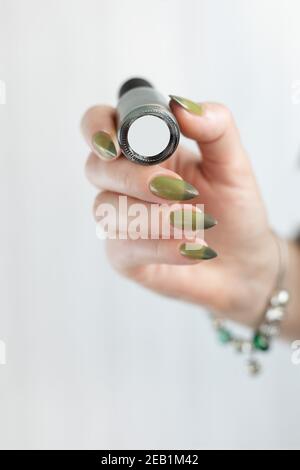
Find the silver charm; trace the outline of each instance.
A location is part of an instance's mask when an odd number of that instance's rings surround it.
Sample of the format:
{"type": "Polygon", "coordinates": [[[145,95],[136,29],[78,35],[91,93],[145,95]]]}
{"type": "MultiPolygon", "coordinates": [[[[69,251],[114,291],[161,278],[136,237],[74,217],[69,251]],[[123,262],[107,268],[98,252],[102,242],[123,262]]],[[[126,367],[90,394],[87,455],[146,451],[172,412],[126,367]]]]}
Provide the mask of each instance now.
{"type": "Polygon", "coordinates": [[[236,352],[241,353],[243,352],[243,341],[239,339],[234,339],[233,342],[234,350],[235,348],[236,352]]]}
{"type": "Polygon", "coordinates": [[[259,362],[255,359],[250,359],[247,364],[248,371],[251,376],[257,376],[261,371],[261,366],[259,362]]]}
{"type": "Polygon", "coordinates": [[[214,317],[212,321],[213,327],[217,330],[222,327],[224,326],[224,321],[222,319],[214,317]]]}
{"type": "Polygon", "coordinates": [[[283,319],[284,313],[283,309],[278,306],[279,307],[274,307],[267,310],[266,315],[266,320],[269,322],[273,322],[280,321],[283,319]]]}
{"type": "Polygon", "coordinates": [[[280,333],[279,323],[274,322],[272,323],[268,323],[261,325],[261,327],[259,329],[260,333],[270,338],[274,337],[278,337],[280,333]]]}
{"type": "Polygon", "coordinates": [[[290,297],[289,293],[287,290],[283,289],[284,290],[281,290],[275,295],[271,298],[271,302],[272,307],[278,307],[282,306],[283,307],[287,305],[289,301],[290,297]]]}

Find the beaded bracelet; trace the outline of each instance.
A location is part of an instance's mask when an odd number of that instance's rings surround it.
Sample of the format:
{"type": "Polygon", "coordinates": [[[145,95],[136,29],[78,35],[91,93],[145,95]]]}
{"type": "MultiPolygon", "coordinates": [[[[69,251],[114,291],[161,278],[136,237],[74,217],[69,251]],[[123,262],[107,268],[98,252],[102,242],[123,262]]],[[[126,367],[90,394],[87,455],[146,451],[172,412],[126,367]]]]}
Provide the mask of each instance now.
{"type": "Polygon", "coordinates": [[[247,355],[247,366],[249,374],[255,376],[261,371],[261,364],[256,356],[260,352],[267,352],[270,348],[273,340],[280,335],[281,325],[286,313],[286,308],[290,298],[289,292],[282,288],[287,267],[288,261],[288,248],[286,243],[275,237],[277,243],[279,255],[279,265],[278,274],[275,287],[266,308],[263,313],[262,320],[250,339],[246,339],[234,334],[226,325],[225,321],[212,314],[213,325],[217,333],[219,340],[222,344],[231,344],[237,352],[247,355]]]}

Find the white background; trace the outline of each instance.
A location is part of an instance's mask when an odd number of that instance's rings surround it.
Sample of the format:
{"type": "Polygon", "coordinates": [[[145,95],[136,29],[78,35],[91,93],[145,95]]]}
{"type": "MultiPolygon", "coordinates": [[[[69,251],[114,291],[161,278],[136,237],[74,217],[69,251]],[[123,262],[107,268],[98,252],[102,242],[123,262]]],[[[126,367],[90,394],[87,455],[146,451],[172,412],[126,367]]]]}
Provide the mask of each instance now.
{"type": "Polygon", "coordinates": [[[269,212],[272,225],[282,234],[293,234],[299,222],[299,131],[300,103],[293,88],[300,79],[300,3],[296,0],[72,0],[0,0],[0,79],[6,82],[7,102],[0,106],[0,339],[6,341],[7,365],[0,365],[0,448],[287,448],[300,448],[300,366],[292,366],[290,344],[280,345],[265,359],[265,373],[255,381],[247,378],[242,360],[217,344],[206,315],[201,308],[158,297],[121,278],[111,270],[103,252],[103,242],[97,240],[91,210],[95,191],[85,180],[83,169],[88,150],[79,133],[79,119],[86,108],[95,103],[115,103],[117,89],[121,81],[131,76],[140,75],[150,79],[166,94],[172,93],[198,100],[224,101],[234,112],[253,163],[269,212]]]}

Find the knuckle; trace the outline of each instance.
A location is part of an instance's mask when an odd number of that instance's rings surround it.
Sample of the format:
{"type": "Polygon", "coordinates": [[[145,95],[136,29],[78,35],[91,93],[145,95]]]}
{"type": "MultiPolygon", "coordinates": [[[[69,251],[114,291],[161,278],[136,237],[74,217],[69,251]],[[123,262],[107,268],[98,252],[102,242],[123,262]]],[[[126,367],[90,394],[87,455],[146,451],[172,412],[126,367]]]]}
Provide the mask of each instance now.
{"type": "Polygon", "coordinates": [[[95,155],[91,152],[88,156],[85,165],[84,170],[86,178],[93,184],[94,184],[95,177],[94,172],[95,174],[95,155]]]}
{"type": "Polygon", "coordinates": [[[128,258],[131,259],[130,255],[127,240],[114,239],[107,239],[106,242],[106,254],[109,261],[113,269],[114,269],[122,275],[127,276],[127,271],[129,271],[128,258]]]}
{"type": "Polygon", "coordinates": [[[86,123],[92,121],[95,117],[99,117],[99,114],[105,112],[112,112],[114,108],[110,106],[106,105],[101,105],[97,104],[99,105],[94,105],[88,108],[84,113],[81,120],[81,128],[85,127],[86,123]]]}
{"type": "Polygon", "coordinates": [[[223,122],[224,127],[227,127],[232,124],[233,120],[233,116],[231,111],[225,104],[221,103],[220,103],[216,106],[218,106],[218,110],[220,117],[220,118],[223,122]]]}
{"type": "Polygon", "coordinates": [[[93,207],[93,213],[96,219],[97,219],[97,215],[98,209],[101,204],[105,203],[106,199],[107,199],[106,194],[106,192],[99,192],[95,198],[94,200],[93,207]]]}
{"type": "Polygon", "coordinates": [[[91,106],[93,107],[89,107],[84,113],[81,119],[80,124],[81,131],[84,132],[87,126],[87,124],[90,120],[90,118],[94,115],[97,108],[97,106],[91,106]]]}
{"type": "Polygon", "coordinates": [[[123,191],[127,193],[130,188],[132,188],[132,187],[134,183],[130,169],[127,167],[125,167],[123,172],[121,174],[120,178],[123,191]]]}
{"type": "Polygon", "coordinates": [[[153,240],[153,257],[158,263],[162,256],[163,245],[163,241],[159,239],[160,240],[153,240]]]}
{"type": "Polygon", "coordinates": [[[138,283],[147,288],[151,288],[155,283],[158,277],[159,272],[161,269],[161,265],[149,264],[151,265],[148,265],[140,266],[133,270],[127,273],[127,276],[132,278],[138,283]]]}
{"type": "Polygon", "coordinates": [[[89,154],[85,163],[84,170],[85,176],[88,178],[86,179],[90,179],[91,167],[91,154],[89,154]]]}

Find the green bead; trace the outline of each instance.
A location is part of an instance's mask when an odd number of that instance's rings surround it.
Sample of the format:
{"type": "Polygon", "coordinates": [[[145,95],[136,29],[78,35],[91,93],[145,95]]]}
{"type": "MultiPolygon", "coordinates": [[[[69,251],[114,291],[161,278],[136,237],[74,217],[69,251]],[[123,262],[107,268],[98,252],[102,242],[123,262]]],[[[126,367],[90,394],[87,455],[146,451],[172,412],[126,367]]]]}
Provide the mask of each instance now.
{"type": "Polygon", "coordinates": [[[220,342],[224,344],[226,344],[232,341],[232,336],[230,332],[227,329],[223,328],[219,328],[218,331],[218,337],[220,342]]]}
{"type": "Polygon", "coordinates": [[[253,338],[253,344],[255,348],[256,349],[262,351],[268,351],[270,346],[268,338],[264,335],[259,332],[256,332],[253,338]]]}

